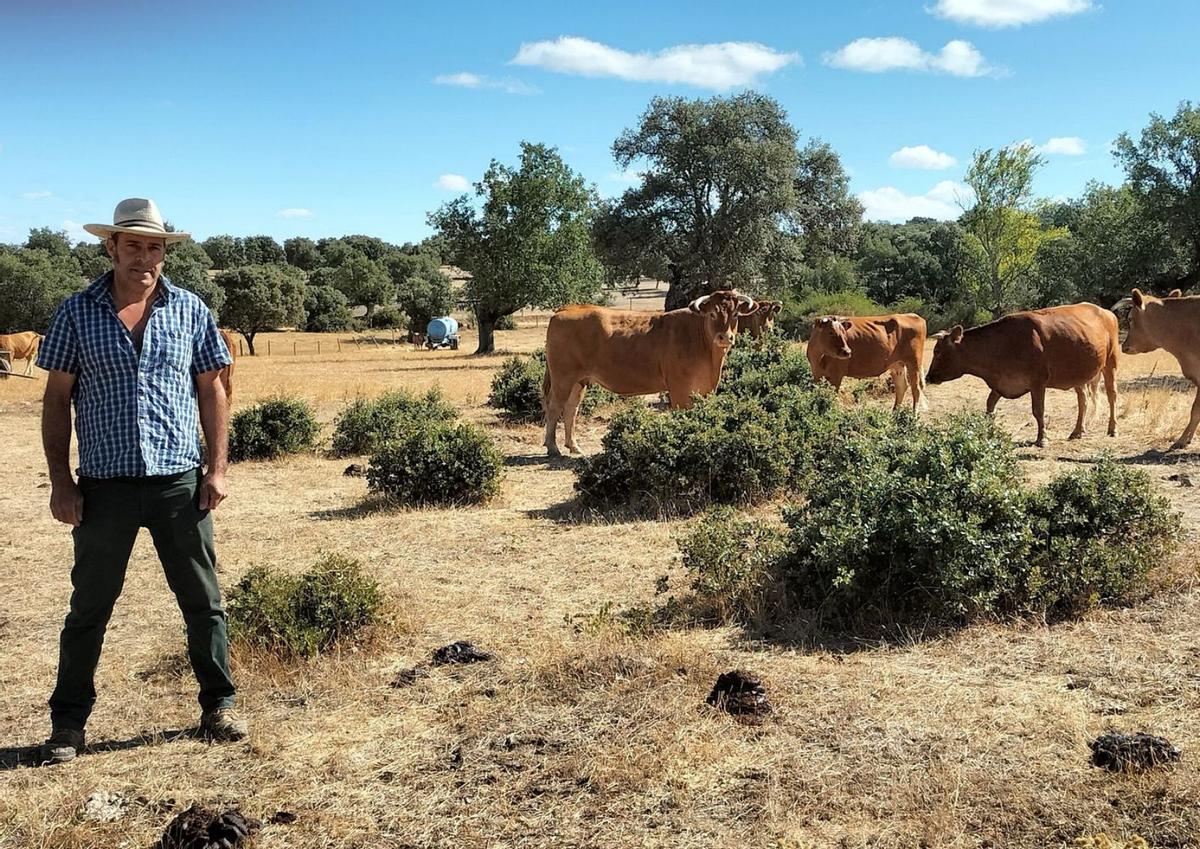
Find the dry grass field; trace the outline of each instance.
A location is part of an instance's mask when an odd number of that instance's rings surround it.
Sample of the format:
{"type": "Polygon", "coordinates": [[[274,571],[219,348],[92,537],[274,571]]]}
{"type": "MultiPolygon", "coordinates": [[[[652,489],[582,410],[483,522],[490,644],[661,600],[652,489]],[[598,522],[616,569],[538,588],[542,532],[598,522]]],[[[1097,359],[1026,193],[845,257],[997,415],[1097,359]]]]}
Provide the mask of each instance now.
{"type": "MultiPolygon", "coordinates": [[[[280,391],[305,396],[327,425],[346,400],[396,387],[440,387],[465,416],[489,426],[508,460],[502,495],[484,508],[364,511],[365,482],[341,476],[346,462],[315,456],[234,466],[231,497],[215,515],[223,584],[229,587],[255,563],[303,569],[325,550],[359,557],[389,596],[391,622],[362,647],[296,665],[235,651],[242,710],[253,725],[250,743],[212,746],[182,733],[196,724],[194,682],[184,660],[182,624],[147,538],[140,539],[108,635],[98,677],[99,701],[88,730],[92,751],[64,767],[30,768],[22,758],[49,730],[45,704],[55,673],[58,633],[69,595],[70,535],[51,519],[38,428],[40,381],[0,381],[0,747],[0,847],[149,847],[172,815],[192,802],[233,802],[255,817],[293,811],[294,824],[265,826],[258,847],[1056,847],[1101,832],[1122,840],[1139,834],[1153,847],[1200,846],[1200,592],[1187,577],[1200,526],[1200,491],[1166,479],[1182,471],[1200,480],[1200,453],[1159,454],[1182,429],[1191,395],[1165,352],[1123,359],[1118,437],[1107,440],[1099,417],[1083,441],[1068,443],[1075,395],[1050,393],[1047,449],[1019,449],[1030,477],[1040,479],[1106,452],[1144,467],[1185,514],[1190,541],[1181,577],[1147,604],[1053,627],[1032,623],[982,625],[941,638],[843,649],[753,643],[731,628],[630,635],[605,612],[653,602],[658,578],[683,588],[674,540],[689,521],[572,521],[553,508],[572,499],[572,460],[546,461],[535,426],[505,426],[486,405],[489,382],[502,357],[475,358],[469,332],[460,352],[426,352],[403,345],[355,343],[295,334],[271,335],[272,355],[238,361],[235,407],[280,391]],[[1090,767],[1088,741],[1108,728],[1163,734],[1185,750],[1179,767],[1137,778],[1090,767]],[[760,727],[741,726],[703,703],[717,674],[737,666],[760,673],[777,710],[760,727]],[[432,648],[466,638],[498,655],[493,663],[440,668],[405,689],[389,687],[398,669],[426,660],[432,648]],[[126,815],[111,824],[89,821],[80,806],[98,790],[130,798],[126,815]]],[[[984,403],[983,383],[969,378],[930,389],[931,416],[984,403]]],[[[1000,418],[1026,446],[1034,434],[1028,399],[1000,404],[1000,418]]],[[[505,351],[532,351],[545,333],[531,318],[497,338],[505,351]]],[[[603,424],[584,423],[581,445],[595,452],[603,424]]]]}

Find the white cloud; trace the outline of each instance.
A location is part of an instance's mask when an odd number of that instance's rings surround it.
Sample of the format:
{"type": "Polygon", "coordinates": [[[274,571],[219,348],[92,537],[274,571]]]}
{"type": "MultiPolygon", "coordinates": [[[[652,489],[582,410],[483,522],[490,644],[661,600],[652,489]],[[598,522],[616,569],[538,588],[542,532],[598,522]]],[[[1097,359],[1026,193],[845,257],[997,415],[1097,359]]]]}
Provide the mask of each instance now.
{"type": "Polygon", "coordinates": [[[33,200],[44,199],[52,197],[52,192],[43,190],[41,191],[33,191],[22,193],[21,198],[28,200],[33,200]]]}
{"type": "Polygon", "coordinates": [[[314,217],[313,211],[305,208],[285,208],[276,213],[278,217],[289,219],[309,219],[314,217]]]}
{"type": "Polygon", "coordinates": [[[937,151],[926,145],[905,146],[890,155],[889,162],[893,167],[929,170],[944,170],[955,166],[958,162],[954,157],[946,153],[937,151]]]}
{"type": "Polygon", "coordinates": [[[932,8],[927,7],[927,11],[937,16],[960,23],[994,28],[1015,27],[1038,22],[1054,17],[1074,15],[1095,8],[1091,0],[938,0],[932,8]]]}
{"type": "Polygon", "coordinates": [[[825,64],[844,69],[875,73],[896,70],[908,70],[944,73],[964,77],[975,77],[997,73],[971,43],[960,40],[953,40],[944,45],[938,53],[927,52],[911,40],[894,36],[888,37],[856,39],[838,50],[823,56],[825,64]]]}
{"type": "Polygon", "coordinates": [[[1050,155],[1081,156],[1086,153],[1086,143],[1080,137],[1052,137],[1043,144],[1039,145],[1029,138],[1013,143],[1009,148],[1015,148],[1023,146],[1032,148],[1036,153],[1050,155]]]}
{"type": "Polygon", "coordinates": [[[750,42],[735,42],[678,45],[655,52],[633,53],[580,37],[562,36],[557,39],[522,44],[512,62],[517,65],[536,66],[555,72],[593,77],[609,77],[640,82],[681,83],[707,89],[720,90],[755,84],[761,76],[771,74],[788,65],[801,62],[799,54],[780,52],[761,44],[750,42]]]}
{"type": "Polygon", "coordinates": [[[927,217],[942,220],[956,219],[962,213],[962,206],[970,204],[971,192],[967,185],[946,179],[938,183],[926,193],[919,195],[910,195],[898,189],[888,186],[858,193],[857,197],[864,207],[864,220],[880,220],[901,223],[913,217],[927,217]]]}
{"type": "Polygon", "coordinates": [[[536,94],[540,91],[535,87],[517,79],[507,78],[494,78],[469,72],[458,72],[460,73],[438,75],[432,80],[435,84],[461,87],[475,89],[492,89],[501,90],[510,94],[536,94]]]}
{"type": "Polygon", "coordinates": [[[1039,147],[1039,151],[1050,155],[1083,156],[1086,152],[1086,143],[1080,137],[1052,137],[1043,145],[1039,147]]]}
{"type": "Polygon", "coordinates": [[[470,190],[471,184],[465,176],[453,173],[443,173],[438,178],[435,184],[436,187],[445,190],[459,192],[465,192],[470,190]]]}
{"type": "Polygon", "coordinates": [[[69,239],[74,243],[84,241],[95,240],[96,237],[84,230],[82,224],[69,219],[62,221],[62,229],[66,231],[69,239]]]}

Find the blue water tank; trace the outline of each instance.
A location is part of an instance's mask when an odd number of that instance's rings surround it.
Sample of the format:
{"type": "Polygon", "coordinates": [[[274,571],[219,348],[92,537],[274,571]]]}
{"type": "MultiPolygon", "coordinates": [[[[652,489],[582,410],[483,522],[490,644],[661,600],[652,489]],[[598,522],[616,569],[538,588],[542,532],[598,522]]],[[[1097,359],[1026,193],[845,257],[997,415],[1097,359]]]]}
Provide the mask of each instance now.
{"type": "Polygon", "coordinates": [[[458,333],[459,327],[458,322],[452,317],[448,316],[432,319],[427,326],[427,337],[434,341],[440,341],[448,337],[452,337],[458,333]]]}

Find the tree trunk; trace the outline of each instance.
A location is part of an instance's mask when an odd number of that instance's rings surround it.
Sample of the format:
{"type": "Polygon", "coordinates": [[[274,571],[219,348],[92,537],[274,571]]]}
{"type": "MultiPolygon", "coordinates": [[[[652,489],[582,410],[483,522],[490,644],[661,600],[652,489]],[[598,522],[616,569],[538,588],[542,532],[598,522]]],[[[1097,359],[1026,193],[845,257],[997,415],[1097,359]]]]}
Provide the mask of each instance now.
{"type": "Polygon", "coordinates": [[[255,356],[256,354],[254,342],[255,333],[253,332],[248,333],[242,332],[243,337],[247,340],[248,351],[250,356],[255,356]]]}
{"type": "Polygon", "coordinates": [[[478,340],[478,346],[475,354],[489,354],[495,352],[494,330],[499,317],[490,314],[486,315],[477,312],[478,340]]]}
{"type": "Polygon", "coordinates": [[[670,263],[671,280],[665,299],[665,310],[679,309],[686,306],[697,297],[708,293],[706,284],[698,281],[687,280],[684,275],[682,267],[675,263],[670,263]]]}

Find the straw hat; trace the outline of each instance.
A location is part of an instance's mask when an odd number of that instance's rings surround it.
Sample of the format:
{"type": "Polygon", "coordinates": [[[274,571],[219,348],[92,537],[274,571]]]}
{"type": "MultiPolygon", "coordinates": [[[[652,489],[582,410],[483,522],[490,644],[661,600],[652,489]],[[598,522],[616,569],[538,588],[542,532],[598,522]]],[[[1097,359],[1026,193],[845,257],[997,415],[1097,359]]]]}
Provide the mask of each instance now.
{"type": "Polygon", "coordinates": [[[163,238],[168,244],[190,238],[190,234],[181,232],[169,232],[165,229],[162,217],[153,199],[139,198],[129,198],[119,202],[114,211],[112,225],[102,224],[84,224],[84,230],[105,240],[116,233],[126,233],[163,238]]]}

